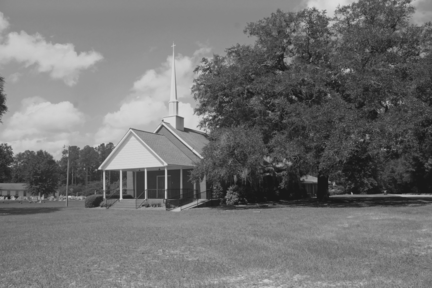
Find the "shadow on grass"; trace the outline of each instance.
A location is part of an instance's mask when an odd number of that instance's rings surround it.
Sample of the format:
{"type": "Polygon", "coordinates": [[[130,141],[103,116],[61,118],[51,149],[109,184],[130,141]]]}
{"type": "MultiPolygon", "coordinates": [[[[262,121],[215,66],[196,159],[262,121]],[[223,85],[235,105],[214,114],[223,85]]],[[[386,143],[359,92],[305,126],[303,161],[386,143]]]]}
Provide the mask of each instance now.
{"type": "MultiPolygon", "coordinates": [[[[0,216],[17,215],[26,215],[46,213],[50,213],[57,212],[65,208],[65,202],[55,202],[57,201],[50,202],[34,203],[36,202],[31,203],[26,201],[0,201],[0,216]]],[[[71,208],[76,208],[84,204],[78,203],[70,203],[73,204],[68,207],[71,208]]]]}
{"type": "Polygon", "coordinates": [[[353,208],[376,207],[414,207],[432,205],[432,197],[424,197],[420,196],[412,197],[388,196],[381,195],[373,196],[361,195],[363,196],[332,196],[325,202],[318,202],[316,198],[305,199],[288,201],[284,200],[278,202],[262,204],[241,205],[235,206],[219,206],[207,207],[210,208],[220,210],[234,210],[257,209],[268,209],[288,207],[294,208],[307,207],[312,207],[321,208],[325,207],[332,208],[353,208]]]}
{"type": "Polygon", "coordinates": [[[26,207],[20,208],[12,207],[10,208],[0,208],[0,216],[19,215],[39,214],[42,213],[51,213],[56,212],[61,210],[61,208],[47,207],[26,207]]]}
{"type": "Polygon", "coordinates": [[[329,198],[327,202],[318,202],[316,198],[310,199],[305,199],[293,201],[286,201],[280,204],[281,205],[287,207],[319,207],[342,208],[357,208],[381,206],[382,207],[408,207],[412,206],[415,207],[428,205],[432,205],[432,197],[423,197],[419,196],[414,198],[394,196],[334,196],[329,198]]]}

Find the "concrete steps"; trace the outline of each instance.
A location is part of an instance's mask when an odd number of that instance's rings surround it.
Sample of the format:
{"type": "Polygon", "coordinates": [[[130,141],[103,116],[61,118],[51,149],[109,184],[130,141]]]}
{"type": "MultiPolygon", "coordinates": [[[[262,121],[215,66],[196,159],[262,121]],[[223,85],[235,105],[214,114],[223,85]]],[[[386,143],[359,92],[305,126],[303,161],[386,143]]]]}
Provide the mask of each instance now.
{"type": "Polygon", "coordinates": [[[122,199],[124,200],[116,201],[113,206],[110,207],[110,209],[136,209],[136,200],[134,199],[122,199]]]}

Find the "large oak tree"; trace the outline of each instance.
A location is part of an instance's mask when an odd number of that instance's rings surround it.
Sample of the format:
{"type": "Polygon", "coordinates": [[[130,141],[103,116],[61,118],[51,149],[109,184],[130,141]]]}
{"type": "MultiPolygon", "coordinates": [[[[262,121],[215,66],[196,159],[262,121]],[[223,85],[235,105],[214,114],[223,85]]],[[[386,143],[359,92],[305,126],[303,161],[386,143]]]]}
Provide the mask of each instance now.
{"type": "MultiPolygon", "coordinates": [[[[414,9],[408,0],[361,0],[357,3],[337,8],[334,19],[329,18],[324,11],[308,9],[295,13],[278,11],[267,18],[247,25],[245,33],[256,38],[255,45],[238,45],[228,48],[225,56],[214,55],[213,59],[204,59],[196,69],[198,75],[192,90],[199,104],[196,113],[204,117],[200,125],[210,130],[212,135],[224,135],[218,130],[239,127],[246,130],[257,129],[260,133],[255,134],[265,145],[265,153],[281,162],[288,161],[291,169],[302,168],[302,172],[316,173],[318,177],[318,198],[323,199],[327,196],[329,176],[341,174],[353,158],[360,156],[364,159],[395,159],[405,153],[420,149],[421,142],[416,134],[431,130],[432,81],[431,24],[418,25],[410,23],[414,9]]],[[[207,157],[199,164],[198,170],[205,166],[209,167],[213,158],[207,157]]]]}

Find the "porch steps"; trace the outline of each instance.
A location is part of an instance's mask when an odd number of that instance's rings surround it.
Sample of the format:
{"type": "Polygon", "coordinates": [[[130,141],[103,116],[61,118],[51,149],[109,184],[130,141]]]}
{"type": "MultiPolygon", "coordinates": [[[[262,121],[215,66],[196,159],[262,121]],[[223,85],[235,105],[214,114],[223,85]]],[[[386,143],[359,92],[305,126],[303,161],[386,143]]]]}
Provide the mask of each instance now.
{"type": "Polygon", "coordinates": [[[186,210],[192,209],[193,208],[198,207],[210,201],[211,200],[205,199],[198,199],[198,201],[194,201],[185,205],[176,208],[172,210],[169,211],[174,212],[180,212],[186,210]]]}
{"type": "Polygon", "coordinates": [[[136,209],[136,203],[135,199],[121,199],[123,200],[117,201],[115,202],[113,206],[110,207],[110,209],[136,209]]]}

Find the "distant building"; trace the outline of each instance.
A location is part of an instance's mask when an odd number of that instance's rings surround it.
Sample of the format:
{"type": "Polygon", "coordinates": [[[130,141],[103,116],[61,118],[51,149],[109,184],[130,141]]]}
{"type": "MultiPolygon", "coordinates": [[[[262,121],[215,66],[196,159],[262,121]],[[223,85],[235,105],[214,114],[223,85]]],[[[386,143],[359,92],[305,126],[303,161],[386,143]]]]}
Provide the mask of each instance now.
{"type": "Polygon", "coordinates": [[[304,175],[306,176],[301,177],[300,182],[306,190],[308,195],[312,197],[315,197],[317,193],[318,187],[318,181],[317,177],[309,175],[304,175]]]}
{"type": "Polygon", "coordinates": [[[30,194],[28,191],[26,183],[0,183],[0,196],[8,196],[6,195],[15,196],[30,196],[30,194]]]}

